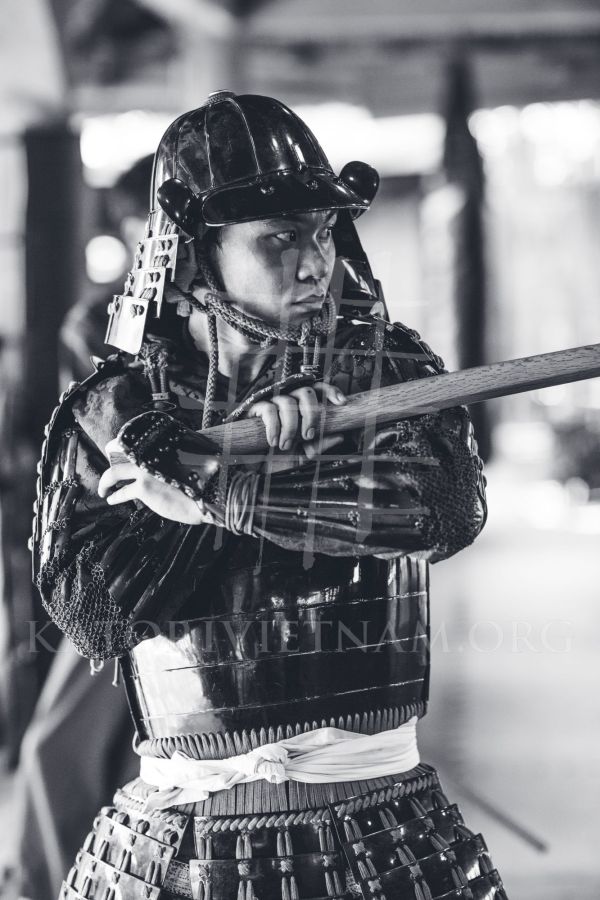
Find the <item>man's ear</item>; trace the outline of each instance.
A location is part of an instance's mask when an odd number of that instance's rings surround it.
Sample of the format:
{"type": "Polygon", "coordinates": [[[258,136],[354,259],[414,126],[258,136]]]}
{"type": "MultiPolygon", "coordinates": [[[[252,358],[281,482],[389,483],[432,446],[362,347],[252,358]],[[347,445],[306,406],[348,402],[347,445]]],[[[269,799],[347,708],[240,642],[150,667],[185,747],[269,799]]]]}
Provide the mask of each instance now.
{"type": "Polygon", "coordinates": [[[196,276],[200,270],[199,261],[201,257],[207,260],[213,275],[220,290],[223,291],[223,282],[221,264],[221,257],[222,251],[220,238],[222,227],[208,229],[202,234],[193,239],[196,264],[196,276]]]}

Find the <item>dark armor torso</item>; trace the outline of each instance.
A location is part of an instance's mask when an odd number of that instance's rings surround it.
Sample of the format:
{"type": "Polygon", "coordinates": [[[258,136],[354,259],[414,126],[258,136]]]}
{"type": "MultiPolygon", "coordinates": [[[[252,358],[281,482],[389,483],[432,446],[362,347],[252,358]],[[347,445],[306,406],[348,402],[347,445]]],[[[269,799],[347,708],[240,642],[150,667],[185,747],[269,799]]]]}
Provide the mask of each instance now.
{"type": "MultiPolygon", "coordinates": [[[[340,470],[331,461],[319,463],[316,492],[286,473],[270,474],[265,520],[261,511],[254,536],[239,536],[212,526],[188,526],[164,520],[144,508],[108,507],[96,494],[97,479],[105,464],[99,449],[133,416],[151,404],[139,367],[114,359],[87,384],[70,392],[52,421],[42,463],[41,502],[34,542],[36,572],[51,613],[87,656],[120,655],[142,754],[169,755],[180,746],[199,758],[226,757],[304,730],[330,725],[370,734],[390,729],[425,711],[428,683],[428,557],[438,558],[471,541],[482,525],[484,508],[481,470],[466,411],[453,410],[404,422],[378,432],[366,478],[376,486],[371,536],[358,537],[356,513],[359,504],[371,502],[361,486],[361,445],[351,443],[344,452],[358,454],[340,470]],[[302,508],[312,494],[313,542],[305,540],[306,514],[302,508]],[[143,639],[131,649],[132,625],[143,639]],[[330,506],[346,511],[331,518],[330,506]]],[[[369,389],[375,376],[383,384],[432,374],[441,367],[439,359],[406,328],[369,318],[339,323],[328,376],[347,394],[369,389]]],[[[176,355],[170,389],[177,403],[171,414],[191,428],[198,428],[203,392],[202,357],[176,355]]],[[[266,368],[253,390],[274,384],[274,369],[266,368]]]]}
{"type": "Polygon", "coordinates": [[[259,742],[277,740],[312,727],[328,725],[369,733],[398,726],[412,715],[423,715],[427,696],[428,668],[428,564],[406,557],[387,560],[372,558],[334,558],[316,554],[311,560],[254,538],[235,538],[199,586],[193,604],[203,617],[173,621],[161,634],[138,644],[124,663],[130,701],[140,739],[160,753],[176,737],[199,758],[216,758],[244,752],[259,742]]]}

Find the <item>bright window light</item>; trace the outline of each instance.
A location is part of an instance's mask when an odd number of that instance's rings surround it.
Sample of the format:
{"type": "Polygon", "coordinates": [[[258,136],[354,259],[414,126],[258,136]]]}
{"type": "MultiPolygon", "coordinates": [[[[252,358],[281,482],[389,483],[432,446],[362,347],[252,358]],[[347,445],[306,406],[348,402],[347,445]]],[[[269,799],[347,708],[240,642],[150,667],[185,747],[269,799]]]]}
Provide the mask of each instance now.
{"type": "Polygon", "coordinates": [[[374,166],[382,176],[423,173],[434,171],[441,165],[445,127],[442,117],[434,114],[417,114],[375,118],[366,108],[342,103],[328,103],[319,105],[296,107],[295,111],[303,118],[316,135],[336,172],[352,158],[360,159],[374,166]]]}
{"type": "Polygon", "coordinates": [[[93,283],[106,284],[115,281],[125,272],[129,259],[126,247],[118,238],[108,235],[98,235],[91,239],[85,248],[86,271],[89,278],[93,283]]]}
{"type": "Polygon", "coordinates": [[[581,183],[597,179],[600,160],[600,102],[584,101],[530,104],[521,109],[506,106],[493,109],[478,110],[471,115],[469,125],[484,155],[492,161],[499,159],[508,151],[520,148],[522,153],[529,154],[533,176],[541,187],[555,188],[567,184],[581,183]]]}
{"type": "Polygon", "coordinates": [[[87,182],[94,187],[107,187],[113,184],[117,177],[142,157],[155,151],[163,134],[173,117],[169,114],[162,114],[138,110],[133,110],[122,114],[84,117],[80,123],[80,139],[81,155],[87,182]]]}

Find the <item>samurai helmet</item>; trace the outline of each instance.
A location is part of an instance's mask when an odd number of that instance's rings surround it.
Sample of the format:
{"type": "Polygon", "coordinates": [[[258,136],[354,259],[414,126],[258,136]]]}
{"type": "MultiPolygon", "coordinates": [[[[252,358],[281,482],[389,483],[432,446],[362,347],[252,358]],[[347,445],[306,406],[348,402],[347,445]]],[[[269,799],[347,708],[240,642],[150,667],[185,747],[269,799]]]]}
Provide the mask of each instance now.
{"type": "Polygon", "coordinates": [[[350,163],[336,176],[317,140],[305,123],[283,103],[269,97],[254,95],[236,95],[228,90],[211,94],[203,106],[178,118],[167,130],[160,143],[155,160],[152,198],[183,231],[196,235],[199,229],[271,217],[275,215],[329,209],[349,209],[355,217],[368,208],[378,186],[378,174],[363,162],[350,163]]]}
{"type": "MultiPolygon", "coordinates": [[[[128,277],[123,294],[112,299],[106,342],[134,354],[141,348],[147,315],[159,316],[166,278],[173,278],[177,257],[177,244],[181,234],[201,240],[209,228],[287,214],[333,209],[340,210],[337,229],[340,243],[353,245],[368,269],[352,220],[368,209],[380,182],[375,169],[359,161],[347,163],[337,177],[313,133],[293,111],[274,98],[222,90],[211,94],[202,106],[180,116],[167,128],[155,155],[151,191],[151,208],[144,240],[140,243],[132,271],[128,277]]],[[[362,282],[373,280],[362,264],[362,282]]]]}

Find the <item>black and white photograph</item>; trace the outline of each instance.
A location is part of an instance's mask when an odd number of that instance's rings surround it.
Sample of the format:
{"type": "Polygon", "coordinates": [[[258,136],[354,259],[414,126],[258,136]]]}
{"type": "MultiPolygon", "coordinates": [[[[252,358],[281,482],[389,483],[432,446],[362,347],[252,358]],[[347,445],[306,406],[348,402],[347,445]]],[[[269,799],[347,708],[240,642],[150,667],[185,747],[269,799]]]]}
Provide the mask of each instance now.
{"type": "Polygon", "coordinates": [[[0,370],[0,899],[14,900],[597,900],[600,896],[600,550],[600,3],[590,0],[4,0],[0,45],[0,159],[2,175],[0,370]]]}

